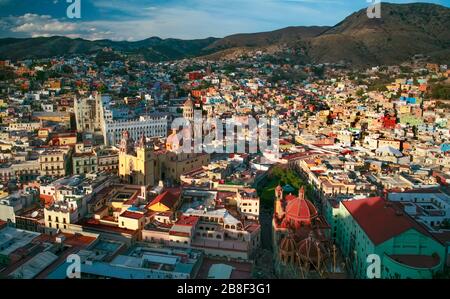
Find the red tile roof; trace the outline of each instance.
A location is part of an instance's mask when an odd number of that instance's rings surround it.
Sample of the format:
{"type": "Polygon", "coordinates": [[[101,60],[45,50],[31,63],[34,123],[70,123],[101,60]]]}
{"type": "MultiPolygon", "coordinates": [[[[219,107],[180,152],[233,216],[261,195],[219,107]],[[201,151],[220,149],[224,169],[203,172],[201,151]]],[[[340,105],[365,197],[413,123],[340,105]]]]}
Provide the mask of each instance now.
{"type": "Polygon", "coordinates": [[[180,192],[175,190],[168,190],[159,195],[150,203],[150,207],[158,203],[160,203],[167,207],[167,208],[172,209],[175,205],[179,198],[180,194],[180,192]]]}
{"type": "Polygon", "coordinates": [[[286,216],[294,220],[303,221],[310,221],[312,218],[317,217],[318,213],[314,206],[309,200],[292,195],[287,195],[286,198],[287,203],[286,210],[286,216]]]}
{"type": "Polygon", "coordinates": [[[126,211],[124,212],[119,216],[132,219],[140,219],[144,217],[145,215],[141,213],[139,213],[128,211],[126,211]]]}
{"type": "Polygon", "coordinates": [[[97,238],[95,237],[86,236],[78,234],[73,234],[63,233],[63,234],[66,238],[67,239],[63,242],[65,243],[72,246],[85,247],[87,247],[93,243],[97,238]]]}
{"type": "Polygon", "coordinates": [[[46,205],[48,205],[52,204],[54,200],[54,196],[52,195],[50,195],[40,194],[40,198],[42,202],[46,205]]]}
{"type": "Polygon", "coordinates": [[[195,216],[181,216],[179,220],[176,223],[176,225],[187,226],[194,226],[198,223],[199,219],[199,217],[195,216]]]}
{"type": "Polygon", "coordinates": [[[318,215],[317,209],[315,207],[309,200],[305,198],[305,191],[303,186],[300,191],[298,197],[291,194],[286,196],[285,199],[287,201],[285,223],[295,223],[295,226],[299,227],[303,224],[309,225],[313,219],[317,217],[318,215]]]}
{"type": "Polygon", "coordinates": [[[344,201],[342,203],[362,229],[363,229],[372,242],[376,245],[380,244],[411,229],[414,229],[425,235],[430,236],[428,232],[416,222],[408,216],[404,214],[402,210],[392,203],[386,201],[380,197],[375,197],[358,200],[344,201]]]}

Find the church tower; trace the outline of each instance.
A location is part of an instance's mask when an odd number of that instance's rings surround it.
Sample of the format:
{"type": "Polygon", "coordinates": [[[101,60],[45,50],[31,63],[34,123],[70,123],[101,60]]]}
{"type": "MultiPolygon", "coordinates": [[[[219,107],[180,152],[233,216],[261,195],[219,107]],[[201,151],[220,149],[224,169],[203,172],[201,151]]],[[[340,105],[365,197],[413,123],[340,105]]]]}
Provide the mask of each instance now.
{"type": "Polygon", "coordinates": [[[147,138],[143,134],[136,145],[136,161],[137,179],[137,183],[141,185],[147,185],[156,186],[155,172],[156,164],[156,159],[154,155],[153,146],[152,144],[147,143],[147,138]]]}
{"type": "Polygon", "coordinates": [[[283,200],[283,188],[279,184],[275,190],[275,206],[274,211],[275,209],[275,214],[278,220],[280,220],[284,217],[285,211],[284,213],[283,200]]]}
{"type": "Polygon", "coordinates": [[[132,148],[132,140],[128,131],[125,131],[122,136],[122,138],[120,144],[120,153],[123,154],[129,154],[132,148]]]}

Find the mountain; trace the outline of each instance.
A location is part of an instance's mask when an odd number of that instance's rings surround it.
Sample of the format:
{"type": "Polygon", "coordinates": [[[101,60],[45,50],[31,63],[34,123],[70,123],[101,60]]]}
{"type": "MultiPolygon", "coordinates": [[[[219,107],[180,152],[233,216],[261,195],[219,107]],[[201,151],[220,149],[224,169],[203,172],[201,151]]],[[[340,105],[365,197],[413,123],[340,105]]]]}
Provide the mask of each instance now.
{"type": "Polygon", "coordinates": [[[205,48],[218,39],[212,38],[193,40],[165,39],[154,37],[140,41],[134,42],[104,40],[90,41],[82,39],[72,39],[65,37],[54,36],[56,37],[45,37],[16,39],[14,38],[0,39],[0,59],[18,60],[32,58],[45,58],[70,54],[92,54],[97,52],[106,47],[125,52],[141,54],[146,58],[151,61],[174,60],[183,58],[196,56],[205,48]]]}
{"type": "Polygon", "coordinates": [[[381,19],[368,19],[365,9],[351,15],[343,21],[312,40],[309,45],[309,52],[313,60],[321,62],[335,62],[341,60],[345,60],[357,65],[364,64],[391,64],[403,61],[418,53],[425,54],[440,60],[450,61],[450,9],[442,6],[430,4],[418,3],[404,5],[383,3],[381,7],[381,19]]]}
{"type": "Polygon", "coordinates": [[[211,59],[227,58],[246,53],[250,50],[270,50],[275,53],[284,49],[294,49],[293,55],[304,55],[308,61],[318,63],[346,61],[358,66],[400,63],[419,53],[428,55],[440,62],[450,64],[450,8],[438,5],[421,3],[405,4],[397,4],[381,3],[381,19],[368,19],[365,9],[354,13],[333,27],[320,26],[306,27],[290,27],[274,31],[250,34],[238,34],[219,39],[211,38],[194,40],[164,39],[153,37],[142,41],[132,42],[103,40],[91,41],[61,37],[17,39],[12,38],[0,39],[0,59],[8,59],[15,60],[27,58],[41,58],[71,54],[84,54],[95,53],[105,47],[129,53],[139,54],[149,61],[160,61],[205,56],[211,59]]]}
{"type": "Polygon", "coordinates": [[[206,48],[214,51],[218,51],[232,48],[251,47],[265,47],[280,44],[288,44],[294,41],[307,41],[319,35],[329,29],[331,27],[325,26],[316,26],[308,27],[301,26],[297,27],[290,27],[270,32],[266,32],[250,34],[238,34],[229,36],[216,41],[206,48]]]}

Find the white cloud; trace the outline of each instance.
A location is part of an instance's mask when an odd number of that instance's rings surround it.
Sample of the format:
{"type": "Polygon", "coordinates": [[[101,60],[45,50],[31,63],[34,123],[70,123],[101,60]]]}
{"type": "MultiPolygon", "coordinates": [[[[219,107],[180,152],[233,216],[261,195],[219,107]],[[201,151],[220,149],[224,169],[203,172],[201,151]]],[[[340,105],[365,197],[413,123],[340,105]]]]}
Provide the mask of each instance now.
{"type": "Polygon", "coordinates": [[[57,35],[65,36],[73,38],[79,38],[79,37],[93,40],[96,39],[112,38],[112,32],[105,30],[100,30],[94,26],[88,26],[81,22],[73,22],[55,19],[48,15],[41,15],[28,13],[21,16],[15,17],[10,16],[2,19],[0,22],[0,28],[2,31],[11,32],[21,37],[47,37],[57,35]]]}
{"type": "MultiPolygon", "coordinates": [[[[108,20],[89,22],[99,28],[108,28],[114,32],[114,40],[139,40],[153,36],[179,38],[185,39],[204,38],[211,36],[220,37],[232,34],[275,30],[284,26],[307,25],[322,25],[317,23],[317,19],[328,19],[328,23],[334,23],[334,15],[325,15],[320,11],[304,5],[300,2],[293,1],[265,0],[249,0],[245,1],[239,0],[186,0],[181,3],[173,1],[166,5],[162,4],[143,7],[144,4],[133,1],[127,2],[124,12],[137,17],[118,20],[108,20]]],[[[121,0],[100,0],[93,3],[98,7],[105,10],[120,7],[121,0]]]]}

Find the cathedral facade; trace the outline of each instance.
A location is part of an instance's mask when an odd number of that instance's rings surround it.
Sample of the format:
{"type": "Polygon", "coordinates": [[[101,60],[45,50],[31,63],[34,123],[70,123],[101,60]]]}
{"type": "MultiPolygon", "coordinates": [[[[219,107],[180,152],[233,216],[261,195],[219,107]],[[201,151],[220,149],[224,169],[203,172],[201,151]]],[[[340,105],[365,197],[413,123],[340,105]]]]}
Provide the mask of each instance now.
{"type": "MultiPolygon", "coordinates": [[[[147,139],[143,134],[137,143],[131,138],[129,132],[124,131],[120,145],[119,158],[119,175],[123,181],[132,184],[139,185],[156,186],[161,181],[171,184],[175,183],[179,183],[181,175],[206,166],[210,163],[210,154],[196,154],[182,153],[175,150],[177,146],[170,144],[169,140],[164,149],[156,149],[154,144],[147,142],[147,139]]],[[[174,139],[169,136],[168,140],[174,139]]]]}

